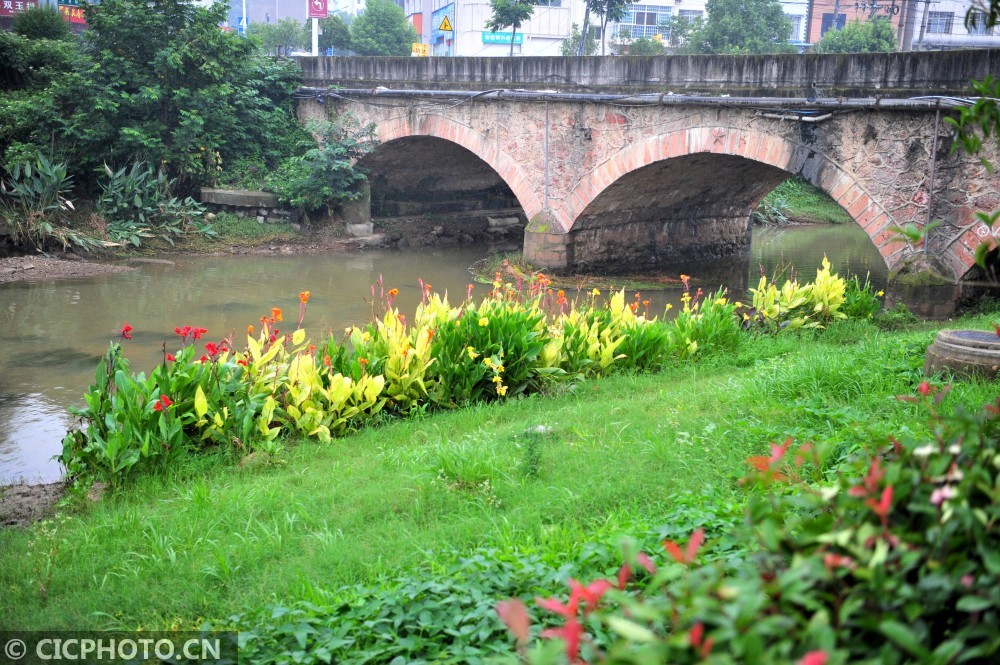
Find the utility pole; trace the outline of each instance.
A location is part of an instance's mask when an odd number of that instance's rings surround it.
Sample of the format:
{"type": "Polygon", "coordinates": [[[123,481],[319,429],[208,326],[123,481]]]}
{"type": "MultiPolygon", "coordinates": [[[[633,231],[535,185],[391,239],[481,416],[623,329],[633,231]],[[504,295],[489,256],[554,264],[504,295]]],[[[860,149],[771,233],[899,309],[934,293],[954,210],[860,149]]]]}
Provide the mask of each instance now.
{"type": "Polygon", "coordinates": [[[832,30],[839,30],[839,18],[840,0],[835,0],[834,9],[833,19],[833,23],[831,27],[832,30]]]}
{"type": "Polygon", "coordinates": [[[924,0],[925,5],[919,33],[918,41],[916,50],[923,50],[923,42],[928,20],[929,8],[930,0],[924,0]]]}

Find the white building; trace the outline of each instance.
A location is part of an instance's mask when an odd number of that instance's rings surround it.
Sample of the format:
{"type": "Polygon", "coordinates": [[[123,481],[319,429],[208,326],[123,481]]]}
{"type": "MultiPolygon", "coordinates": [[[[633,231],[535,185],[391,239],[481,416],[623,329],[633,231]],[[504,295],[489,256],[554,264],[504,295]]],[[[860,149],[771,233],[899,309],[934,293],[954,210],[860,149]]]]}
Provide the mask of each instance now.
{"type": "Polygon", "coordinates": [[[429,0],[430,10],[429,17],[426,8],[427,3],[420,0],[405,0],[404,11],[429,45],[431,56],[509,56],[513,40],[513,54],[521,56],[559,56],[561,43],[570,35],[574,5],[578,5],[582,17],[583,0],[539,0],[532,17],[515,32],[511,28],[493,33],[485,26],[493,14],[489,0],[429,0]]]}
{"type": "Polygon", "coordinates": [[[968,28],[965,24],[966,13],[972,8],[972,0],[931,0],[926,3],[920,2],[920,11],[914,13],[915,26],[912,31],[913,36],[912,49],[994,48],[1000,47],[1000,28],[986,28],[983,12],[975,12],[973,23],[968,28]]]}

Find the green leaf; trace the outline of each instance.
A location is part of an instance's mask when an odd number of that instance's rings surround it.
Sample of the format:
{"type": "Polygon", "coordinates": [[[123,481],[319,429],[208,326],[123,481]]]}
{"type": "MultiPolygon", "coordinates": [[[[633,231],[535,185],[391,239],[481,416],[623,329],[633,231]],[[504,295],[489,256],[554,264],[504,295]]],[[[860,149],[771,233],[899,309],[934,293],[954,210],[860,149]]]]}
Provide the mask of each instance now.
{"type": "Polygon", "coordinates": [[[994,603],[990,599],[974,595],[968,595],[963,597],[957,602],[956,607],[959,611],[968,612],[977,612],[989,609],[994,607],[994,603]]]}
{"type": "Polygon", "coordinates": [[[881,623],[879,627],[880,632],[909,653],[918,657],[926,659],[929,655],[926,649],[922,646],[918,637],[908,626],[893,620],[886,620],[881,623]]]}

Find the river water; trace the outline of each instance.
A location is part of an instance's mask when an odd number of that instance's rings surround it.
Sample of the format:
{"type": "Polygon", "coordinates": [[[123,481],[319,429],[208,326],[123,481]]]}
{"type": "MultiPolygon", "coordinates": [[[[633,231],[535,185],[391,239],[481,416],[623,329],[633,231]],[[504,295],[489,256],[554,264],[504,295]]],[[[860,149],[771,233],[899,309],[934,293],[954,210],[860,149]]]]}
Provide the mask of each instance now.
{"type": "MultiPolygon", "coordinates": [[[[398,287],[400,311],[412,312],[419,298],[419,278],[462,299],[471,278],[467,267],[488,253],[486,246],[439,249],[372,250],[352,255],[204,257],[178,258],[173,265],[147,264],[133,272],[82,280],[19,283],[0,285],[0,484],[21,480],[32,482],[57,480],[62,472],[52,457],[60,452],[62,436],[73,421],[66,408],[79,403],[101,357],[126,321],[134,327],[132,340],[124,343],[133,371],[149,371],[161,359],[164,340],[168,351],[176,350],[175,326],[191,325],[209,329],[205,339],[217,340],[234,332],[236,340],[273,307],[282,307],[288,320],[296,317],[299,291],[311,291],[305,325],[315,339],[317,331],[342,331],[344,327],[370,320],[370,287],[381,275],[387,288],[398,287]]],[[[864,232],[854,224],[755,230],[750,256],[715,264],[687,264],[663,271],[667,274],[690,273],[706,291],[725,284],[735,296],[755,285],[762,271],[770,275],[782,264],[793,264],[804,281],[812,278],[825,253],[840,273],[871,274],[873,284],[882,289],[887,278],[884,264],[864,232]]],[[[652,311],[662,311],[667,302],[679,302],[679,290],[654,293],[652,311]]],[[[475,292],[484,293],[490,287],[478,286],[475,292]]]]}

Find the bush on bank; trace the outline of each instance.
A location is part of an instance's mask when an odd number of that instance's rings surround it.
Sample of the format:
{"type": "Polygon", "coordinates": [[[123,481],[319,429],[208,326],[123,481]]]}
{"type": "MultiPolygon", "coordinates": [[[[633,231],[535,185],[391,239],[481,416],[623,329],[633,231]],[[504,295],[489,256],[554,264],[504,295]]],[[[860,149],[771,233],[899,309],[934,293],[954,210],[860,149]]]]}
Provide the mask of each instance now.
{"type": "Polygon", "coordinates": [[[245,348],[238,350],[232,338],[204,342],[208,330],[189,325],[175,327],[180,347],[149,373],[133,373],[120,344],[132,335],[127,323],[97,368],[96,379],[85,396],[85,406],[74,411],[83,425],[65,436],[61,461],[70,476],[83,484],[95,480],[117,484],[134,479],[137,473],[171,466],[179,457],[208,448],[229,450],[238,458],[252,453],[271,454],[280,449],[283,436],[298,434],[324,441],[384,417],[401,417],[539,391],[551,383],[625,370],[652,371],[668,363],[738,346],[742,326],[758,320],[777,330],[821,325],[838,318],[851,290],[871,290],[831,273],[827,262],[811,284],[786,284],[779,290],[765,281],[757,291],[794,294],[765,310],[730,300],[723,291],[708,297],[686,289],[678,316],[668,321],[651,315],[639,294],[628,304],[623,291],[600,303],[597,290],[577,301],[568,300],[563,291],[554,291],[543,274],[526,284],[503,284],[498,275],[491,293],[479,303],[471,298],[471,287],[464,302],[456,307],[422,283],[422,300],[411,322],[393,305],[398,291],[373,285],[373,301],[380,304],[369,326],[349,328],[341,341],[332,336],[313,344],[303,327],[310,293],[302,292],[293,332],[284,331],[284,315],[277,307],[249,328],[245,348]]]}

